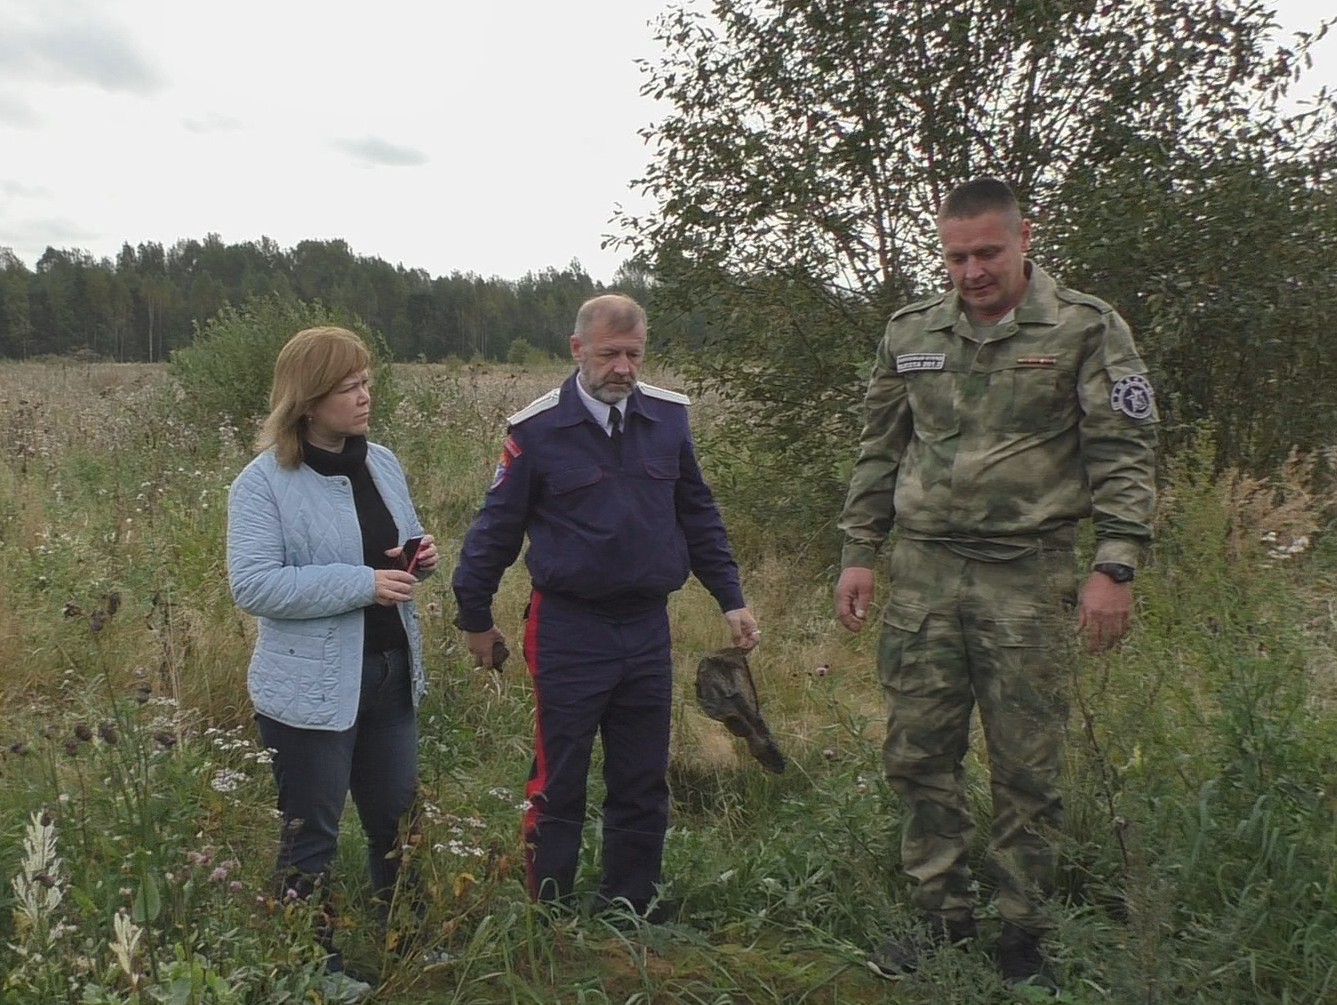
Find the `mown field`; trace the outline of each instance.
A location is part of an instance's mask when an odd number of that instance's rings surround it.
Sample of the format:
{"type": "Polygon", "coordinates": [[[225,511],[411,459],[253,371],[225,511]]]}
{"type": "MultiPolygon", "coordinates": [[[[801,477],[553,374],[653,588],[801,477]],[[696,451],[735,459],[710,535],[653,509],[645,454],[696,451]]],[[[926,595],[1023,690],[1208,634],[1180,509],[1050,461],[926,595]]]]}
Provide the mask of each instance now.
{"type": "MultiPolygon", "coordinates": [[[[270,898],[267,880],[276,840],[271,775],[251,721],[244,679],[254,626],[231,605],[224,568],[226,489],[250,453],[251,430],[217,418],[201,422],[164,369],[143,365],[0,363],[0,1003],[315,1003],[316,950],[308,908],[270,898]]],[[[653,928],[547,915],[527,903],[519,873],[519,808],[530,755],[531,691],[518,658],[499,677],[472,669],[451,620],[447,575],[421,586],[431,687],[421,712],[423,807],[403,846],[428,902],[423,927],[399,904],[384,932],[363,892],[362,846],[351,807],[341,847],[337,891],[350,966],[381,983],[378,1003],[979,1003],[1009,1000],[982,949],[942,955],[911,980],[888,985],[863,967],[866,950],[913,920],[897,868],[897,807],[878,770],[883,709],[871,662],[876,633],[851,639],[831,619],[832,555],[776,512],[774,521],[742,519],[772,487],[733,479],[721,498],[765,639],[754,661],[765,714],[791,761],[785,775],[767,775],[689,700],[696,657],[726,641],[724,624],[705,592],[693,583],[672,601],[678,674],[672,765],[674,824],[667,843],[667,895],[684,903],[681,923],[653,928]],[[456,962],[424,968],[421,949],[447,947],[456,962]]],[[[1324,458],[1299,458],[1272,484],[1213,474],[1207,442],[1195,454],[1167,460],[1157,552],[1138,581],[1138,627],[1120,651],[1072,666],[1073,711],[1055,952],[1068,1002],[1337,1002],[1337,559],[1324,458]]],[[[506,415],[561,380],[566,368],[409,366],[395,368],[397,406],[373,433],[404,461],[424,523],[451,556],[491,476],[506,415]]],[[[527,588],[521,567],[506,578],[497,613],[514,638],[527,588]]],[[[972,764],[972,796],[981,824],[988,823],[988,779],[972,764]]],[[[714,402],[697,410],[697,424],[729,422],[728,411],[714,402]]]]}

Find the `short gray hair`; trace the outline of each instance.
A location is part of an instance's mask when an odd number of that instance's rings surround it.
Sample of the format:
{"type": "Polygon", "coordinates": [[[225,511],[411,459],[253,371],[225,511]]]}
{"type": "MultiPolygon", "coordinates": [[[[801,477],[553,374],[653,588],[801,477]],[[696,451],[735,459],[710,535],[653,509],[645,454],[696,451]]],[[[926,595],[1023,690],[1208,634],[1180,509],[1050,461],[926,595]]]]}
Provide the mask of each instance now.
{"type": "Polygon", "coordinates": [[[594,297],[584,302],[578,311],[575,322],[574,334],[585,339],[596,325],[605,325],[616,333],[632,332],[638,327],[647,327],[647,315],[641,305],[625,294],[611,293],[594,297]]]}

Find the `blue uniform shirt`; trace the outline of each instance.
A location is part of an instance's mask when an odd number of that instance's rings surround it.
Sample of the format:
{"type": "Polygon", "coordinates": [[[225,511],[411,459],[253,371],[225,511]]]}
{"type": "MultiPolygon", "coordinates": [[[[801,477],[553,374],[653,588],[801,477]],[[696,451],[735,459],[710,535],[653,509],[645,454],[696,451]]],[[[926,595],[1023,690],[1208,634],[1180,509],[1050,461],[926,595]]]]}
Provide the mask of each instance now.
{"type": "Polygon", "coordinates": [[[641,613],[661,604],[693,574],[708,588],[723,612],[745,607],[736,566],[727,542],[723,522],[696,460],[684,397],[641,384],[627,400],[620,459],[613,442],[580,399],[574,373],[561,386],[512,417],[497,474],[480,511],[465,538],[453,579],[460,629],[479,633],[492,627],[491,603],[504,571],[515,561],[527,532],[530,543],[525,560],[535,589],[615,615],[641,613]]]}

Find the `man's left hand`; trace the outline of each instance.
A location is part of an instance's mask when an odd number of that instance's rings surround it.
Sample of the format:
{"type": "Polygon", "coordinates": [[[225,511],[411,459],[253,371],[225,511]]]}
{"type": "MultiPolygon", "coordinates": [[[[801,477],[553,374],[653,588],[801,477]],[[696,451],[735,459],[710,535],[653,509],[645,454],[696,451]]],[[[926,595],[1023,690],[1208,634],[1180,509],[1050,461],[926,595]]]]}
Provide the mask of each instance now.
{"type": "Polygon", "coordinates": [[[732,634],[734,645],[746,651],[755,648],[759,641],[760,633],[755,618],[747,607],[726,612],[724,616],[732,634]]]}
{"type": "Polygon", "coordinates": [[[1113,647],[1125,636],[1130,627],[1132,607],[1132,589],[1129,583],[1117,583],[1102,572],[1092,572],[1082,589],[1079,609],[1078,632],[1085,637],[1089,649],[1097,653],[1113,647]]]}

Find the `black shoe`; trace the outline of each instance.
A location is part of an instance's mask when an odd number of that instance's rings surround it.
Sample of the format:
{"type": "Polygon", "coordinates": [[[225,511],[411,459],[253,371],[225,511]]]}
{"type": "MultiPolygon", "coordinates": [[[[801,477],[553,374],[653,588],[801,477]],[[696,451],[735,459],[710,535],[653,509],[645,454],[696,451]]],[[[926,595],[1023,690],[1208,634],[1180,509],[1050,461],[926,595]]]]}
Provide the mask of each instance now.
{"type": "Polygon", "coordinates": [[[1034,987],[1056,997],[1060,989],[1042,949],[1040,935],[1006,922],[997,945],[996,953],[997,965],[1005,983],[1010,987],[1034,987]]]}
{"type": "Polygon", "coordinates": [[[910,975],[918,969],[922,961],[945,947],[960,945],[974,939],[978,932],[973,918],[959,921],[931,917],[924,926],[900,939],[891,939],[868,957],[867,964],[872,971],[885,978],[894,979],[910,975]]]}

